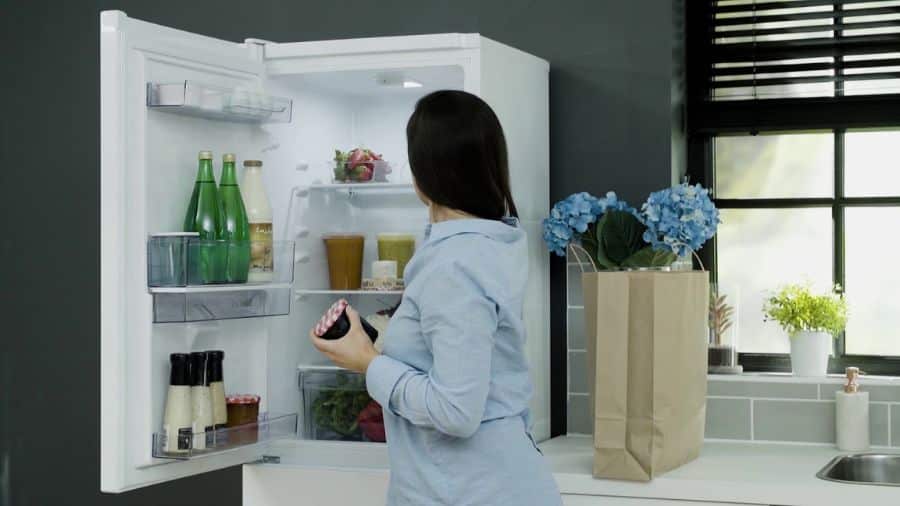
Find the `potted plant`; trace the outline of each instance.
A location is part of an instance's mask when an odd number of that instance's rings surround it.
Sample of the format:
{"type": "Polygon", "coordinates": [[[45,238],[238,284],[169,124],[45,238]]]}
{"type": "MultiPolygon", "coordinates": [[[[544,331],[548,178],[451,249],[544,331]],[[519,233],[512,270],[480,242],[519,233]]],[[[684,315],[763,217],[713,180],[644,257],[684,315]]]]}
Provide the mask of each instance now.
{"type": "Polygon", "coordinates": [[[847,307],[839,286],[835,287],[831,293],[815,294],[808,285],[789,285],[784,287],[765,301],[764,308],[766,320],[776,320],[790,337],[792,371],[795,376],[807,376],[818,377],[827,375],[828,360],[833,348],[833,338],[845,329],[847,318],[847,307]]]}

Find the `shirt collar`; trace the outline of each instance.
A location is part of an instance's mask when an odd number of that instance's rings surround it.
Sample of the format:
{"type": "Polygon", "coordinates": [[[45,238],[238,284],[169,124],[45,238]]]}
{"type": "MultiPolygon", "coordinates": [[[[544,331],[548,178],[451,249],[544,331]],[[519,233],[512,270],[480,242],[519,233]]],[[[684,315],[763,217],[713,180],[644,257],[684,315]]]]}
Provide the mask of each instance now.
{"type": "Polygon", "coordinates": [[[498,220],[494,220],[475,218],[457,219],[453,219],[435,223],[430,223],[426,225],[424,237],[426,242],[438,241],[445,238],[455,235],[467,233],[481,233],[487,235],[493,235],[498,232],[508,231],[506,227],[512,227],[517,228],[519,223],[518,218],[506,216],[498,220]]]}

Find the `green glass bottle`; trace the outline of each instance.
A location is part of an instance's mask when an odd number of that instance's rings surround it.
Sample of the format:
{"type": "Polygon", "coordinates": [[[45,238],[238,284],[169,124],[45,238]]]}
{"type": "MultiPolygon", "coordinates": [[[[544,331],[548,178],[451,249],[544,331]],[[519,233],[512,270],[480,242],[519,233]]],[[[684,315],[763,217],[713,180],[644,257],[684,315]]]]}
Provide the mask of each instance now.
{"type": "Polygon", "coordinates": [[[226,281],[225,271],[227,250],[222,243],[217,242],[222,233],[222,212],[212,166],[212,152],[202,150],[199,154],[199,166],[193,191],[184,222],[184,232],[199,232],[199,240],[190,244],[188,250],[189,268],[189,284],[199,284],[222,283],[226,281]]]}
{"type": "Polygon", "coordinates": [[[228,153],[223,155],[223,160],[221,180],[219,188],[219,195],[223,213],[223,233],[221,238],[227,241],[227,258],[226,277],[228,283],[243,283],[247,281],[250,259],[249,224],[246,211],[237,181],[235,165],[235,154],[228,153]]]}

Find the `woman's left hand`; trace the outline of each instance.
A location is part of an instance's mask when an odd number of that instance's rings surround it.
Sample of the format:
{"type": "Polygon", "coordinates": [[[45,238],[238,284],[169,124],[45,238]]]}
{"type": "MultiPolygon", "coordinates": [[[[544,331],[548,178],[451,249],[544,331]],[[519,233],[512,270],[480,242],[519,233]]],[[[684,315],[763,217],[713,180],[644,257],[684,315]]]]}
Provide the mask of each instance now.
{"type": "Polygon", "coordinates": [[[370,363],[378,354],[371,340],[362,327],[359,315],[352,307],[347,306],[346,313],[351,323],[351,327],[347,334],[338,340],[326,340],[315,335],[314,329],[310,331],[310,338],[317,349],[339,366],[355,372],[365,373],[370,363]]]}

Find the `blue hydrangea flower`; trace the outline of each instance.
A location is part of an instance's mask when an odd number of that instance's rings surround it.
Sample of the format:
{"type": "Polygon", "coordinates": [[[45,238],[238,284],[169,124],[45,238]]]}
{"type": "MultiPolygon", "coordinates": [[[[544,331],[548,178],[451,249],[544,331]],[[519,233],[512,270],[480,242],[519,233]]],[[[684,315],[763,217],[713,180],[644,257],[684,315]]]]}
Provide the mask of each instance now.
{"type": "Polygon", "coordinates": [[[674,187],[652,193],[642,207],[641,220],[647,228],[643,235],[643,239],[659,251],[670,251],[679,256],[685,255],[697,250],[715,234],[719,221],[719,213],[709,196],[709,191],[698,184],[693,186],[683,183],[674,187]]]}
{"type": "Polygon", "coordinates": [[[619,200],[614,192],[608,192],[604,198],[598,198],[586,192],[579,192],[571,195],[565,199],[558,202],[552,208],[548,217],[543,220],[543,237],[550,251],[559,256],[565,256],[568,245],[573,241],[580,242],[581,235],[587,232],[591,224],[596,222],[608,209],[627,210],[637,216],[637,211],[629,206],[626,202],[619,200]]]}

